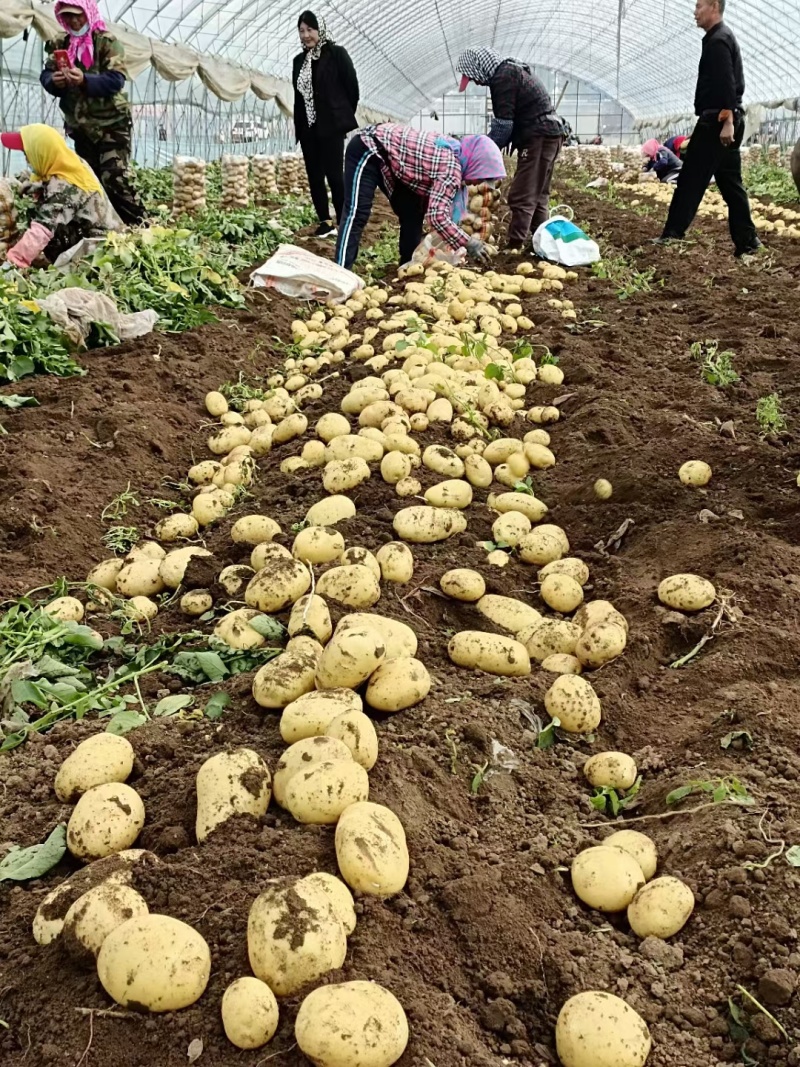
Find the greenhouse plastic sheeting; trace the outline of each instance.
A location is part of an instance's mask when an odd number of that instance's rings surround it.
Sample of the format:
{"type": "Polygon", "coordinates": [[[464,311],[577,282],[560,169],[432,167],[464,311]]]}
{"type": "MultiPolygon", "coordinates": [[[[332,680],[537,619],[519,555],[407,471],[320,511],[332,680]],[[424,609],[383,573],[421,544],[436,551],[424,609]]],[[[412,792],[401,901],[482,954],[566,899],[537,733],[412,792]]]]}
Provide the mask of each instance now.
{"type": "Polygon", "coordinates": [[[200,58],[192,49],[179,45],[172,45],[151,39],[152,63],[159,75],[167,80],[175,82],[183,81],[192,77],[197,70],[200,58]]]}
{"type": "Polygon", "coordinates": [[[152,48],[150,39],[143,35],[124,27],[115,26],[113,32],[125,49],[125,66],[128,77],[134,79],[151,65],[152,59],[152,48]]]}
{"type": "Polygon", "coordinates": [[[251,81],[251,75],[249,71],[212,57],[202,57],[198,69],[198,73],[202,81],[218,98],[229,102],[239,99],[250,89],[251,81]]]}

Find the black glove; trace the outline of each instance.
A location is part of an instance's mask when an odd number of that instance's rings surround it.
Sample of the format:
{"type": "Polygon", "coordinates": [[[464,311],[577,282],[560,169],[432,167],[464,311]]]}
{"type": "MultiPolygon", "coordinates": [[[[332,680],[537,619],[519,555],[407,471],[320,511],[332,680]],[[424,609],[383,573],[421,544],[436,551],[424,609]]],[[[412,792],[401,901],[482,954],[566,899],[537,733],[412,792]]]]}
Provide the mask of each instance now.
{"type": "Polygon", "coordinates": [[[491,265],[491,256],[487,245],[476,236],[471,236],[466,247],[468,257],[473,260],[485,266],[491,265]]]}

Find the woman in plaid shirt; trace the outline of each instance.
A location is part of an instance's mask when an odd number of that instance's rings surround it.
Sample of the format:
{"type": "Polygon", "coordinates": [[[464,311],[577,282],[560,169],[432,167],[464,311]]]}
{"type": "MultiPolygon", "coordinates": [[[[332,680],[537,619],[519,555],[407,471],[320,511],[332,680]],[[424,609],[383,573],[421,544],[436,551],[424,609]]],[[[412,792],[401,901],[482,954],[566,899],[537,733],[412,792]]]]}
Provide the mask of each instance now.
{"type": "Polygon", "coordinates": [[[466,185],[482,182],[498,183],[506,176],[504,163],[498,147],[486,136],[468,136],[459,141],[397,124],[385,123],[360,129],[349,142],[345,158],[345,205],[337,242],[336,263],[350,269],[355,261],[363,231],[370,217],[376,188],[384,192],[400,222],[399,250],[401,263],[408,263],[421,240],[424,222],[453,250],[464,248],[472,259],[485,264],[490,262],[488,250],[479,238],[467,235],[457,224],[466,206],[466,185]]]}

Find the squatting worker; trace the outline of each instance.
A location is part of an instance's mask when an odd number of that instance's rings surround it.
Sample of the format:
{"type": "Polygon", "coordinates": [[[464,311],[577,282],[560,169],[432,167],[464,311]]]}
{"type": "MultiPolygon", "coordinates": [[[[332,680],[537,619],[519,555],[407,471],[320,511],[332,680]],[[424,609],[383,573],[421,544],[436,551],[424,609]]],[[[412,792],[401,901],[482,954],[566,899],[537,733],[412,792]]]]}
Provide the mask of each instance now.
{"type": "Polygon", "coordinates": [[[662,183],[676,184],[683,164],[674,151],[665,145],[661,145],[655,138],[645,142],[642,146],[642,155],[645,161],[643,167],[643,172],[653,172],[662,183]]]}
{"type": "Polygon", "coordinates": [[[689,145],[689,137],[684,135],[675,135],[664,141],[664,146],[676,155],[681,161],[689,145]]]}
{"type": "Polygon", "coordinates": [[[381,188],[400,222],[399,247],[400,263],[408,263],[422,238],[424,222],[452,251],[465,248],[470,258],[484,264],[491,262],[487,246],[476,236],[468,236],[457,224],[466,207],[466,185],[484,182],[498,184],[506,174],[501,152],[491,139],[483,135],[466,136],[460,141],[398,124],[384,123],[363,128],[355,134],[348,145],[345,157],[345,206],[336,249],[336,262],[350,269],[355,261],[363,230],[369,219],[376,189],[381,188]]]}
{"type": "Polygon", "coordinates": [[[23,152],[33,172],[30,187],[25,190],[33,200],[34,206],[29,216],[29,228],[7,254],[7,262],[19,269],[27,268],[43,253],[51,262],[83,238],[103,236],[109,229],[119,229],[121,224],[114,212],[96,176],[66,143],[61,135],[51,127],[41,124],[24,125],[18,133],[2,133],[0,143],[9,150],[23,152]]]}
{"type": "Polygon", "coordinates": [[[713,177],[728,208],[729,226],[737,256],[754,253],[760,245],[752,219],[747,194],[743,185],[740,149],[744,133],[744,115],[742,101],[745,85],[741,52],[733,33],[722,20],[726,0],[697,0],[694,17],[698,27],[706,31],[703,41],[695,99],[695,110],[698,120],[689,141],[661,240],[682,239],[693,221],[706,190],[713,177]]]}
{"type": "Polygon", "coordinates": [[[357,127],[355,112],[359,101],[359,86],[356,72],[348,52],[334,42],[327,32],[325,22],[308,10],[299,16],[298,29],[303,51],[295,57],[293,65],[293,83],[295,90],[294,119],[296,136],[303,154],[313,204],[319,220],[315,235],[319,237],[336,236],[336,225],[331,220],[326,180],[330,188],[336,220],[340,219],[344,200],[343,160],[345,135],[357,127]]]}
{"type": "Polygon", "coordinates": [[[456,67],[462,75],[460,91],[464,91],[470,81],[490,88],[493,116],[489,136],[502,149],[509,147],[519,153],[517,171],[508,193],[508,205],[511,211],[508,239],[508,248],[522,248],[539,226],[548,220],[550,188],[555,164],[565,138],[564,125],[555,113],[551,99],[543,83],[531,71],[529,67],[514,59],[504,58],[494,50],[486,48],[468,48],[459,55],[456,67]]]}
{"type": "Polygon", "coordinates": [[[76,152],[95,172],[120,218],[130,226],[142,222],[144,210],[129,173],[132,136],[132,120],[129,102],[123,90],[126,80],[123,47],[107,30],[94,0],[57,0],[54,11],[57,20],[66,33],[65,37],[47,42],[45,47],[49,57],[39,79],[45,90],[59,99],[67,133],[73,140],[76,152]],[[55,54],[67,52],[69,66],[61,70],[55,54]]]}

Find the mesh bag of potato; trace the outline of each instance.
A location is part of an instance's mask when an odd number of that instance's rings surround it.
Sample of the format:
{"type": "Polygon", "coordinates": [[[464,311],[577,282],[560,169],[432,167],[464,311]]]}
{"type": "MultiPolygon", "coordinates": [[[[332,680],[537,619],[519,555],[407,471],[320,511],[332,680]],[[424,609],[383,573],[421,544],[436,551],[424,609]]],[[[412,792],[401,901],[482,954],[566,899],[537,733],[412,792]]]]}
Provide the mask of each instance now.
{"type": "Polygon", "coordinates": [[[475,235],[485,242],[494,243],[494,223],[492,217],[492,207],[496,200],[497,193],[488,184],[468,185],[468,210],[464,214],[460,222],[461,228],[469,235],[475,235]]]}
{"type": "Polygon", "coordinates": [[[173,212],[176,216],[183,214],[193,215],[206,208],[206,164],[204,160],[192,157],[176,156],[173,162],[173,212]]]}
{"type": "Polygon", "coordinates": [[[4,260],[9,246],[11,245],[16,234],[17,220],[13,189],[8,181],[0,179],[0,260],[4,260]]]}
{"type": "Polygon", "coordinates": [[[278,195],[279,191],[277,177],[275,157],[266,155],[258,155],[253,157],[252,161],[254,196],[255,204],[264,204],[278,195]]]}
{"type": "Polygon", "coordinates": [[[247,157],[241,155],[223,154],[221,162],[221,205],[224,211],[247,207],[249,200],[249,161],[247,157]]]}

